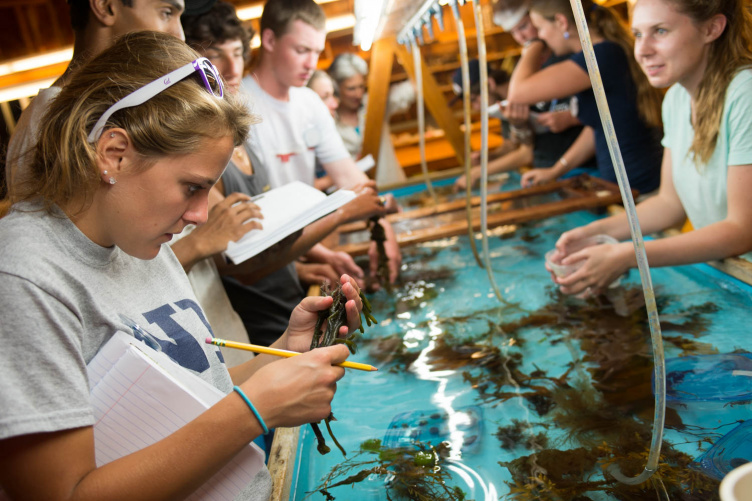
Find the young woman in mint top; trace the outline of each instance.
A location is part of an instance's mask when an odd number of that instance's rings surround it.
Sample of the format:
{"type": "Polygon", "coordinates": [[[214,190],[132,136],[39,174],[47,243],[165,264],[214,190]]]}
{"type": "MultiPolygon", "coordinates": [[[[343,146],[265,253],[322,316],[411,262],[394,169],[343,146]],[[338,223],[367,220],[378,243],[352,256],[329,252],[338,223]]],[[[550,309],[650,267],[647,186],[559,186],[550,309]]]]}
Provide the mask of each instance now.
{"type": "MultiPolygon", "coordinates": [[[[658,194],[636,206],[643,233],[649,234],[682,224],[688,218],[694,229],[679,235],[645,242],[650,266],[678,265],[739,256],[749,259],[752,254],[752,141],[752,19],[747,3],[742,0],[637,0],[633,10],[632,29],[636,39],[635,57],[651,84],[657,88],[668,88],[663,104],[664,146],[661,187],[658,194]]],[[[621,214],[563,233],[557,244],[565,263],[587,260],[578,271],[557,281],[564,293],[577,293],[586,289],[599,290],[636,264],[632,242],[592,247],[573,253],[568,252],[578,240],[603,232],[621,240],[630,239],[626,218],[621,214]]]]}

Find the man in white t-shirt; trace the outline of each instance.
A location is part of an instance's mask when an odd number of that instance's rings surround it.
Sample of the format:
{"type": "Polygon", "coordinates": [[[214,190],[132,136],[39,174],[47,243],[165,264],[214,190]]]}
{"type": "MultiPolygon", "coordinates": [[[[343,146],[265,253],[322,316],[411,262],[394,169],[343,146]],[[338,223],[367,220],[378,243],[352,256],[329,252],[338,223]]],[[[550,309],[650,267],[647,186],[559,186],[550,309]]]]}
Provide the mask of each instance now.
{"type": "MultiPolygon", "coordinates": [[[[262,45],[260,63],[249,76],[243,79],[243,86],[250,95],[252,112],[263,120],[253,127],[250,136],[251,145],[263,161],[273,188],[298,180],[313,185],[316,159],[321,164],[337,187],[349,187],[368,181],[367,176],[357,168],[337,132],[334,121],[326,107],[316,93],[305,86],[316,67],[319,55],[323,51],[326,37],[325,24],[326,19],[322,9],[312,0],[267,0],[260,22],[262,45]]],[[[401,262],[401,256],[391,226],[382,218],[387,237],[385,244],[389,265],[389,281],[394,282],[397,278],[401,262]]],[[[326,261],[329,250],[318,244],[307,257],[326,261]]],[[[370,251],[372,276],[376,276],[375,244],[370,251]]],[[[337,271],[353,273],[345,269],[337,271]]]]}

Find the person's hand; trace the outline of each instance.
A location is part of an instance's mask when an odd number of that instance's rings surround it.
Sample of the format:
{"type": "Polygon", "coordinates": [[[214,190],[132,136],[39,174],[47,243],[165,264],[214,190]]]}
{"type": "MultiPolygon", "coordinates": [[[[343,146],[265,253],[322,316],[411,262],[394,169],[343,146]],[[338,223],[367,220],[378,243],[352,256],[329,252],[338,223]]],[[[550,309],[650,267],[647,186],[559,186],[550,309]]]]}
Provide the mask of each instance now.
{"type": "Polygon", "coordinates": [[[343,212],[345,218],[345,222],[349,222],[368,219],[372,217],[383,217],[387,212],[386,203],[386,199],[382,199],[371,186],[361,185],[353,189],[357,196],[339,209],[343,212]]]}
{"type": "Polygon", "coordinates": [[[364,287],[365,285],[364,280],[365,274],[362,268],[361,268],[356,264],[351,256],[345,252],[339,251],[334,251],[327,259],[328,264],[332,266],[338,276],[345,274],[352,277],[358,287],[364,287]]]}
{"type": "Polygon", "coordinates": [[[236,241],[251,230],[263,228],[258,220],[263,218],[260,208],[251,202],[251,197],[242,193],[232,193],[209,210],[207,222],[197,227],[188,237],[197,238],[197,245],[207,257],[226,251],[229,241],[236,241]]]}
{"type": "Polygon", "coordinates": [[[537,122],[543,126],[547,127],[552,133],[559,133],[580,123],[576,117],[573,117],[569,110],[561,110],[563,111],[546,112],[538,114],[537,122]]]}
{"type": "Polygon", "coordinates": [[[470,180],[469,184],[466,176],[462,175],[458,177],[454,184],[454,192],[462,191],[466,190],[468,183],[472,189],[476,186],[480,179],[480,169],[476,167],[470,170],[470,180]]]}
{"type": "MultiPolygon", "coordinates": [[[[286,340],[286,349],[298,352],[304,352],[310,349],[313,332],[318,316],[318,312],[329,308],[332,304],[333,299],[328,296],[311,296],[305,298],[296,306],[291,315],[289,324],[285,334],[286,340]]],[[[347,326],[343,326],[338,334],[341,338],[358,329],[360,325],[360,312],[363,306],[359,295],[360,289],[352,278],[345,274],[340,277],[343,292],[347,300],[345,305],[347,316],[347,326]]]]}
{"type": "Polygon", "coordinates": [[[339,275],[330,264],[320,263],[305,263],[296,261],[295,266],[298,277],[301,282],[307,285],[320,285],[325,283],[330,284],[335,283],[339,275]]]}
{"type": "Polygon", "coordinates": [[[523,127],[527,126],[529,119],[529,114],[530,112],[529,105],[516,103],[507,103],[506,106],[501,106],[500,110],[503,116],[508,120],[511,125],[518,127],[523,127]]]}
{"type": "Polygon", "coordinates": [[[591,245],[569,255],[564,256],[561,260],[562,265],[571,265],[583,260],[583,262],[579,269],[564,277],[555,278],[555,282],[559,284],[561,292],[565,294],[585,294],[585,297],[598,294],[605,290],[610,284],[629,269],[629,256],[631,252],[631,243],[591,245]]]}
{"type": "Polygon", "coordinates": [[[331,402],[336,391],[336,382],[345,375],[345,369],[334,365],[346,360],[349,354],[348,348],[343,344],[317,349],[300,355],[270,363],[262,367],[250,378],[240,386],[253,403],[269,428],[298,426],[311,422],[317,422],[328,417],[331,412],[331,402]]]}
{"type": "Polygon", "coordinates": [[[523,174],[521,180],[521,186],[524,188],[531,187],[536,185],[543,184],[555,180],[556,176],[552,168],[536,168],[528,171],[523,174]]]}

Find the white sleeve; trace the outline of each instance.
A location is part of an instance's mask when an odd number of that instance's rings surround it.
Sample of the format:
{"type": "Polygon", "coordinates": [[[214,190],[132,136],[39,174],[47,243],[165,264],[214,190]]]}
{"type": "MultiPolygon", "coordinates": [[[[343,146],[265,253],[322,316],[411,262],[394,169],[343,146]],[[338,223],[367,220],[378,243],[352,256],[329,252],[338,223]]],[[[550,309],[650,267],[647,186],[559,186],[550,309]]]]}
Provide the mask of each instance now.
{"type": "Polygon", "coordinates": [[[319,141],[315,148],[316,158],[321,164],[325,164],[351,157],[345,146],[336,128],[334,120],[326,106],[316,93],[309,89],[305,89],[311,92],[308,100],[312,111],[316,128],[319,132],[319,141]]]}

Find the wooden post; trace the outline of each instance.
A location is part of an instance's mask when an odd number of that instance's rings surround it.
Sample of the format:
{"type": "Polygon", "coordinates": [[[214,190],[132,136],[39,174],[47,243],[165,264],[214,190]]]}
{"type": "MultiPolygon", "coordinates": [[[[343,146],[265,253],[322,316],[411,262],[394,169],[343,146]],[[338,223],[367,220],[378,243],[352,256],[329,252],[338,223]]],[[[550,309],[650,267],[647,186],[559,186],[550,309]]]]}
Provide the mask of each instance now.
{"type": "MultiPolygon", "coordinates": [[[[460,166],[464,164],[464,137],[461,131],[459,123],[452,113],[444,96],[430,70],[421,58],[422,75],[424,90],[424,98],[426,106],[437,123],[444,131],[445,137],[453,149],[460,166]]],[[[412,56],[405,47],[395,43],[395,53],[400,63],[405,69],[411,80],[415,81],[415,73],[412,56]]]]}
{"type": "Polygon", "coordinates": [[[364,125],[365,129],[361,153],[361,157],[371,154],[376,162],[377,168],[372,170],[375,179],[378,166],[378,156],[384,119],[388,120],[386,113],[394,55],[395,40],[393,36],[375,41],[372,47],[367,87],[368,91],[368,100],[364,125]]]}

